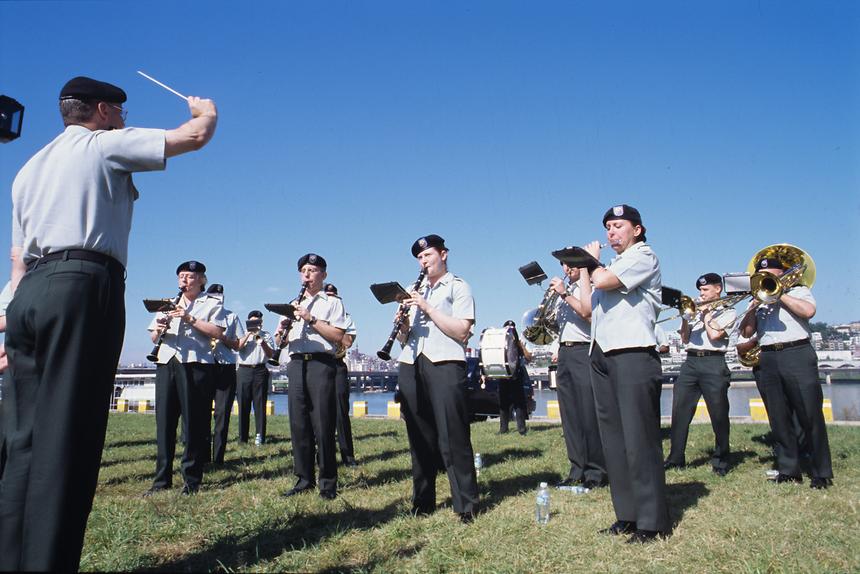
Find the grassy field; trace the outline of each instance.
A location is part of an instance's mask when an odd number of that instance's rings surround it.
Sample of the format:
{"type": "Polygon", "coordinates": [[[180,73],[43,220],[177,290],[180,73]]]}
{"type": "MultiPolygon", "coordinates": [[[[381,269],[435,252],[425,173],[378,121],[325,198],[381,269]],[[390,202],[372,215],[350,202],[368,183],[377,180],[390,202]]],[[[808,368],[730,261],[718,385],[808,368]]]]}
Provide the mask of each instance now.
{"type": "MultiPolygon", "coordinates": [[[[180,497],[178,488],[145,499],[140,497],[153,480],[155,420],[151,415],[111,414],[97,495],[89,522],[81,567],[85,570],[380,572],[560,572],[581,571],[860,572],[860,427],[829,427],[836,485],[827,491],[812,491],[807,483],[777,485],[764,479],[773,462],[765,425],[734,425],[731,433],[736,465],[725,479],[710,473],[708,450],[713,440],[709,425],[692,426],[685,469],[667,472],[670,511],[676,526],[672,538],[647,545],[627,545],[624,538],[599,535],[596,531],[615,521],[607,488],[584,495],[552,491],[552,519],[545,527],[534,521],[535,491],[540,481],[555,481],[568,469],[559,425],[533,424],[527,436],[495,434],[496,422],[473,424],[472,445],[483,455],[484,467],[479,478],[483,514],[471,525],[462,525],[451,510],[446,476],[438,477],[438,512],[428,517],[413,518],[409,515],[411,487],[409,451],[403,422],[359,419],[353,421],[358,469],[340,468],[340,497],[326,502],[312,492],[286,499],[279,494],[294,485],[288,419],[279,415],[269,419],[269,443],[261,447],[228,445],[226,465],[207,470],[202,491],[194,497],[180,497]]],[[[177,457],[174,484],[181,486],[177,457]]]]}

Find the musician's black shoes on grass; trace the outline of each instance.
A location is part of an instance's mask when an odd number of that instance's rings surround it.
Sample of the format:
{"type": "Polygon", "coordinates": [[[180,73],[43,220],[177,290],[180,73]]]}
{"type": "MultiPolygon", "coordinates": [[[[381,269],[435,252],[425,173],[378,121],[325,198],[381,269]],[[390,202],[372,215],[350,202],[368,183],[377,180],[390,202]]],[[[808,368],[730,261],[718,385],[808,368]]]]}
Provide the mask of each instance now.
{"type": "Polygon", "coordinates": [[[636,530],[636,523],[631,521],[621,521],[617,521],[608,528],[599,530],[598,533],[612,535],[633,534],[636,530]]]}
{"type": "Polygon", "coordinates": [[[636,529],[627,541],[629,544],[646,543],[652,542],[658,539],[664,539],[668,537],[668,533],[659,531],[653,531],[636,529]]]}

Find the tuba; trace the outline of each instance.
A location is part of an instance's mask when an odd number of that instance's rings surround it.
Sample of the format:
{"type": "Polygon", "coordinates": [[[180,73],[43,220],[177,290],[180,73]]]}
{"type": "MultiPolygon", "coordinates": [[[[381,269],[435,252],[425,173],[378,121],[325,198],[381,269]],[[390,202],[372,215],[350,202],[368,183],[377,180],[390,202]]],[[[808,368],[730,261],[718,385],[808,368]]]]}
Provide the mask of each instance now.
{"type": "Polygon", "coordinates": [[[814,261],[805,251],[789,244],[775,244],[759,250],[749,262],[747,269],[750,274],[750,290],[753,297],[763,304],[770,304],[776,302],[785,291],[797,285],[803,285],[810,287],[815,283],[816,269],[814,261]],[[778,277],[764,271],[755,271],[756,263],[765,258],[775,258],[781,261],[786,268],[783,274],[778,277]]]}

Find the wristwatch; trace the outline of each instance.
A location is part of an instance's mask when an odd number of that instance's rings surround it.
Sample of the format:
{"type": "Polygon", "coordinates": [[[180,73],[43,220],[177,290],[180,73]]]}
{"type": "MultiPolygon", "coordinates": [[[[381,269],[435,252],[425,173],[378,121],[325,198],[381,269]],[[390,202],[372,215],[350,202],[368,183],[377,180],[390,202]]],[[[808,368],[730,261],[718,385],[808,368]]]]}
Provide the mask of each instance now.
{"type": "Polygon", "coordinates": [[[308,322],[308,325],[313,326],[317,322],[317,318],[313,316],[312,315],[308,322]]]}

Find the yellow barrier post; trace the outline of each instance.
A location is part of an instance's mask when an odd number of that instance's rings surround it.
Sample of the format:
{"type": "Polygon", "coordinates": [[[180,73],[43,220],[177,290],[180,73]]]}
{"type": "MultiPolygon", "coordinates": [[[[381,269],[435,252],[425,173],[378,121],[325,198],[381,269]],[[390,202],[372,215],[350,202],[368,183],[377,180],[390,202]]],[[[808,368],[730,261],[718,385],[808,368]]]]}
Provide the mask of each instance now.
{"type": "Polygon", "coordinates": [[[138,409],[137,409],[139,413],[144,413],[148,412],[151,408],[149,400],[140,400],[138,403],[138,409]]]}
{"type": "Polygon", "coordinates": [[[238,402],[236,401],[233,402],[232,410],[232,414],[234,415],[238,415],[239,413],[239,409],[238,402]]]}
{"type": "Polygon", "coordinates": [[[393,401],[388,401],[387,406],[387,414],[388,418],[399,419],[401,412],[400,403],[393,401]]]}
{"type": "Polygon", "coordinates": [[[128,407],[128,400],[126,399],[119,398],[116,402],[116,411],[119,412],[128,412],[129,408],[128,407]]]}
{"type": "Polygon", "coordinates": [[[560,415],[559,402],[556,400],[548,400],[547,403],[547,418],[552,419],[560,419],[560,415]]]}
{"type": "Polygon", "coordinates": [[[366,417],[368,413],[368,405],[367,401],[360,400],[362,401],[353,401],[353,417],[359,418],[362,417],[366,417]]]}
{"type": "Polygon", "coordinates": [[[750,399],[749,402],[750,415],[752,420],[758,422],[768,422],[767,412],[765,408],[763,400],[759,398],[760,399],[750,399]]]}
{"type": "Polygon", "coordinates": [[[700,399],[697,404],[697,407],[695,413],[694,418],[704,420],[710,420],[709,413],[707,406],[704,399],[700,399]]]}
{"type": "Polygon", "coordinates": [[[266,405],[266,414],[269,415],[274,415],[275,413],[275,404],[273,400],[267,400],[266,405]]]}
{"type": "Polygon", "coordinates": [[[834,418],[833,417],[832,403],[830,399],[824,399],[823,402],[822,409],[825,421],[828,422],[833,422],[834,418]]]}

